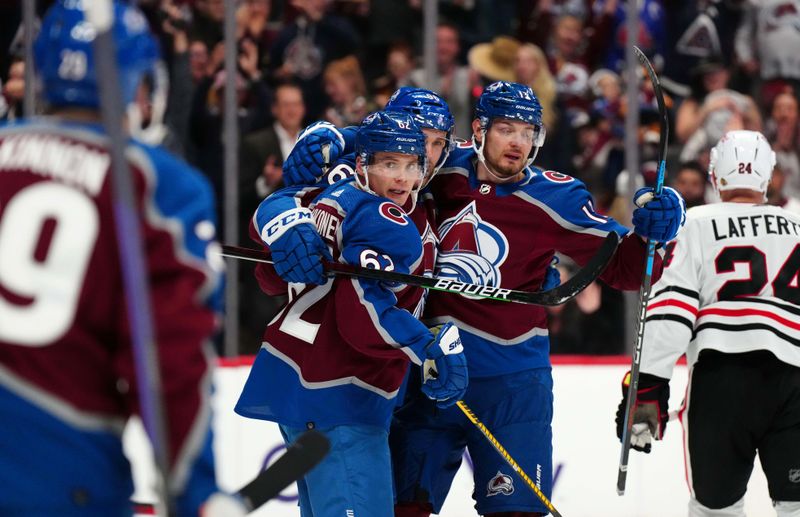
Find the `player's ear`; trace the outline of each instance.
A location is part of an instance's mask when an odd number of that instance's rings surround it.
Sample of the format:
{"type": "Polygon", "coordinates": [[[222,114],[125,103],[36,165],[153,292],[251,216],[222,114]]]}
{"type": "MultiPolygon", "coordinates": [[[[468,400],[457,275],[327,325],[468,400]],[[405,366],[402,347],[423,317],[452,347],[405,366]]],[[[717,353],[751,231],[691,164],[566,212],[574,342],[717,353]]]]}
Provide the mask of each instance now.
{"type": "Polygon", "coordinates": [[[482,135],[482,130],[481,123],[480,119],[476,118],[472,121],[473,136],[478,143],[482,142],[481,141],[482,135]]]}

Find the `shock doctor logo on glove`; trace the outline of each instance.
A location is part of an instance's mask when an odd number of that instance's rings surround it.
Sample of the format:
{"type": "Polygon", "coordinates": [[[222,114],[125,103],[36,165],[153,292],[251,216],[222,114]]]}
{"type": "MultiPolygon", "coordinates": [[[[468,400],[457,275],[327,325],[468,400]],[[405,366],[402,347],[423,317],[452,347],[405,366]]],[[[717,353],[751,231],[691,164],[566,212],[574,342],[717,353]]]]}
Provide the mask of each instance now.
{"type": "Polygon", "coordinates": [[[496,475],[487,483],[487,497],[490,497],[498,495],[510,495],[514,493],[513,478],[510,476],[498,471],[496,475]]]}

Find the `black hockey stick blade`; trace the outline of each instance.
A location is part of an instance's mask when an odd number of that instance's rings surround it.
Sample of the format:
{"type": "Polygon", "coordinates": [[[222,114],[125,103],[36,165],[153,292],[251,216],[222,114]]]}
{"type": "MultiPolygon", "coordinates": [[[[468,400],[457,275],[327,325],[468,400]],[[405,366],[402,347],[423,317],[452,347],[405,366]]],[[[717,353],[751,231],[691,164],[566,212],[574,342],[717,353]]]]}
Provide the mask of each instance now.
{"type": "MultiPolygon", "coordinates": [[[[619,244],[620,238],[615,232],[609,232],[598,251],[586,265],[567,281],[555,288],[545,291],[530,292],[461,282],[453,279],[421,276],[387,271],[346,264],[331,262],[324,262],[325,270],[330,273],[406,284],[451,293],[464,294],[506,302],[514,302],[546,306],[553,306],[563,304],[579,293],[590,284],[601,274],[612,258],[619,244]]],[[[222,245],[222,256],[266,263],[273,263],[266,251],[227,245],[222,245]]]]}
{"type": "Polygon", "coordinates": [[[237,494],[243,501],[248,511],[252,511],[258,508],[277,495],[289,485],[302,477],[318,464],[327,454],[330,449],[330,441],[318,431],[310,430],[301,435],[294,443],[290,445],[284,455],[245,486],[239,490],[237,494]]]}

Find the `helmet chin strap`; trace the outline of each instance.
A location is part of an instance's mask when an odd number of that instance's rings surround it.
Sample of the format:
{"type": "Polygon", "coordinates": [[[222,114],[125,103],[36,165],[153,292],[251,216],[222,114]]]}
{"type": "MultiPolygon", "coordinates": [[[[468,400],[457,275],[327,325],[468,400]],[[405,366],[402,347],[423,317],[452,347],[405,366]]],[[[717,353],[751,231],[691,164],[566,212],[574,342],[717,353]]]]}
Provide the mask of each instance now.
{"type": "MultiPolygon", "coordinates": [[[[482,128],[481,133],[482,137],[480,145],[477,148],[477,155],[480,162],[486,169],[490,176],[492,176],[496,181],[496,183],[510,183],[515,181],[514,179],[516,175],[507,177],[504,177],[500,175],[491,168],[487,162],[484,155],[484,148],[487,130],[482,128]]],[[[475,146],[475,138],[473,134],[473,146],[475,146]]],[[[532,160],[529,160],[525,167],[529,165],[532,160]]]]}

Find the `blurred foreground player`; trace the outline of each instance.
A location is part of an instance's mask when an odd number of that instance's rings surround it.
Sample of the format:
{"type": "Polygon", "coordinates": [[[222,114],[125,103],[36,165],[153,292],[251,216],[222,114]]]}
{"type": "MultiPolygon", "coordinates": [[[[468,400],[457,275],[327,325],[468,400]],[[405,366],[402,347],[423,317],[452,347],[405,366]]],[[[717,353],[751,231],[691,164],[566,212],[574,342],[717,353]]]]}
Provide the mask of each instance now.
{"type": "MultiPolygon", "coordinates": [[[[744,517],[744,494],[758,453],[778,517],[800,517],[800,311],[800,215],[764,203],[776,157],[764,136],[754,131],[730,131],[711,152],[710,178],[722,202],[689,209],[685,228],[668,247],[663,277],[654,286],[648,312],[631,445],[635,449],[649,453],[653,439],[662,439],[668,418],[669,381],[675,363],[685,352],[690,368],[689,385],[680,418],[683,427],[687,480],[691,491],[689,517],[744,517]]],[[[623,400],[617,414],[617,435],[621,436],[628,386],[623,384],[623,400]]]]}
{"type": "MultiPolygon", "coordinates": [[[[48,11],[35,46],[35,59],[49,109],[48,116],[0,128],[0,420],[0,515],[49,516],[130,516],[133,486],[130,466],[123,453],[121,435],[127,419],[138,411],[137,387],[113,215],[108,137],[99,123],[98,84],[91,49],[95,29],[85,21],[80,1],[62,1],[48,11]]],[[[216,325],[220,275],[208,258],[215,236],[212,190],[196,172],[158,147],[152,147],[130,140],[125,151],[138,198],[159,358],[171,456],[167,484],[179,516],[203,515],[202,505],[217,491],[211,443],[209,396],[212,352],[208,341],[216,325]]],[[[142,15],[136,9],[115,2],[113,31],[126,103],[133,100],[136,87],[158,62],[158,50],[142,15]]]]}

